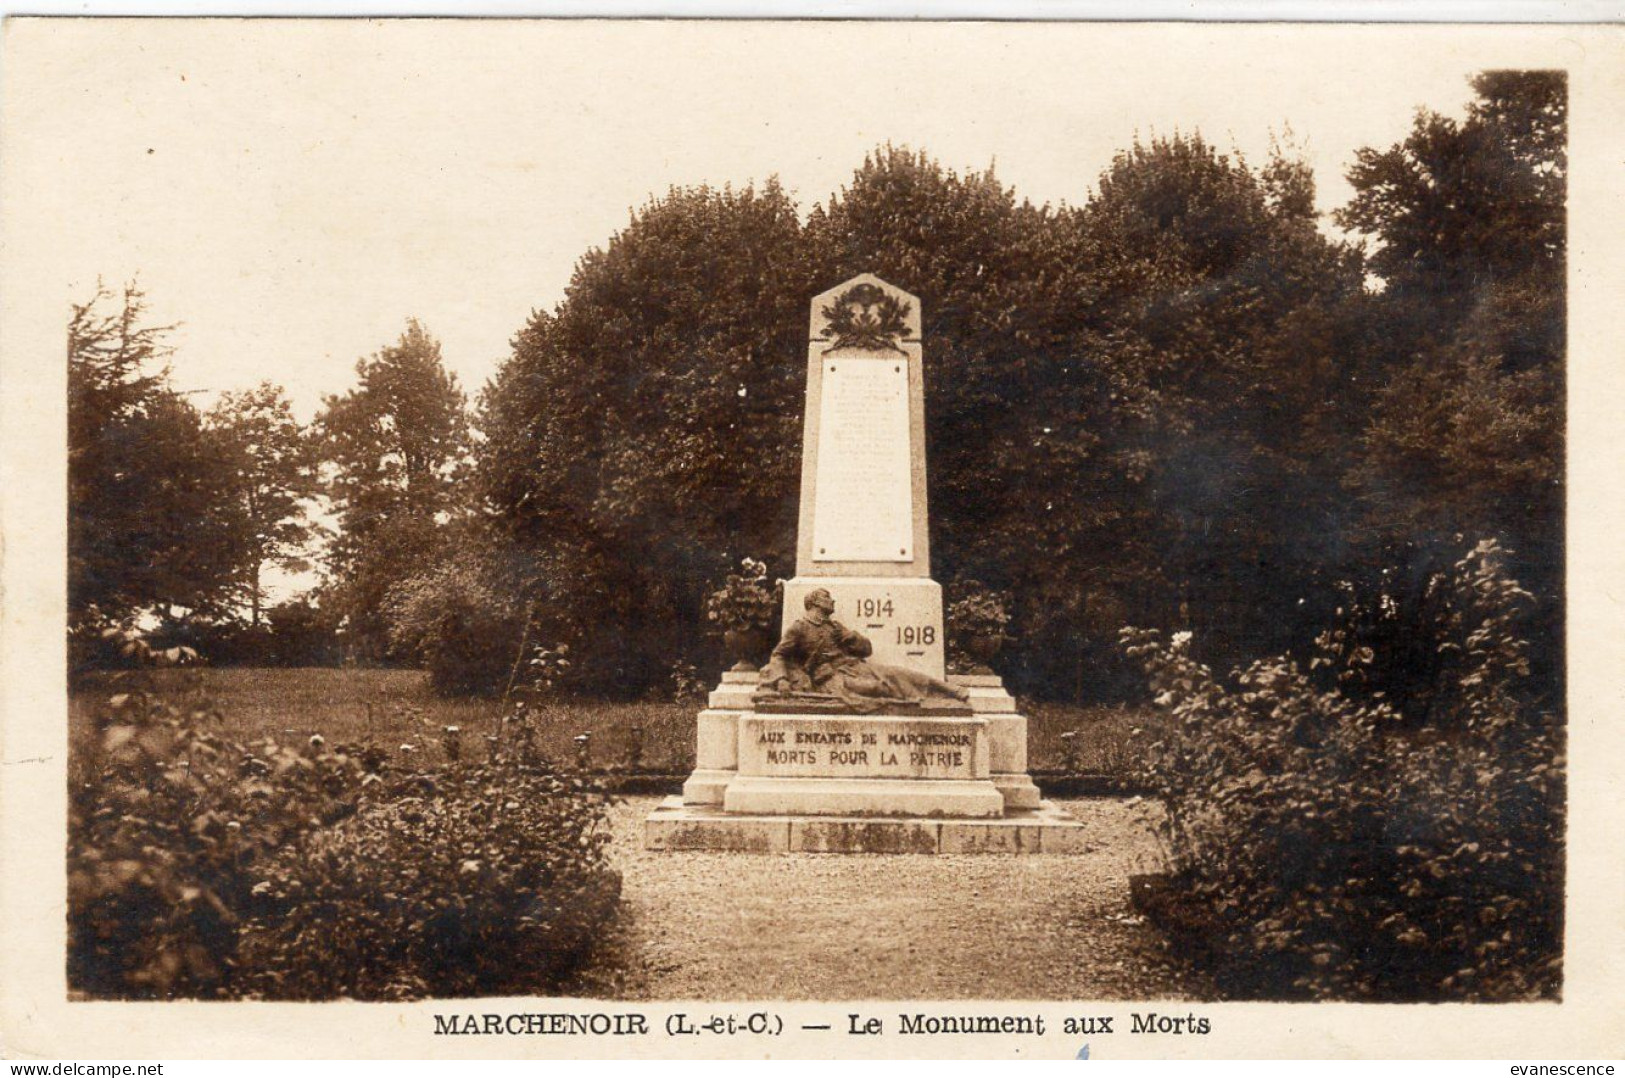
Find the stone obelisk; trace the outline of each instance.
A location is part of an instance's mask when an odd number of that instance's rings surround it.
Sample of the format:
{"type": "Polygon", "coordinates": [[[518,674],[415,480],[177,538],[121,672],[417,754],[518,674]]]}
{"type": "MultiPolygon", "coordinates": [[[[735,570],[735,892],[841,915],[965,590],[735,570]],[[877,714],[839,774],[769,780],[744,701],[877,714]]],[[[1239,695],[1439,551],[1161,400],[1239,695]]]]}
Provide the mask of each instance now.
{"type": "Polygon", "coordinates": [[[815,588],[828,589],[836,604],[835,617],[870,638],[876,661],[911,667],[941,679],[946,671],[942,589],[931,577],[927,499],[923,362],[918,299],[867,273],[812,299],[796,575],[785,587],[784,629],[801,615],[804,596],[815,588]]]}

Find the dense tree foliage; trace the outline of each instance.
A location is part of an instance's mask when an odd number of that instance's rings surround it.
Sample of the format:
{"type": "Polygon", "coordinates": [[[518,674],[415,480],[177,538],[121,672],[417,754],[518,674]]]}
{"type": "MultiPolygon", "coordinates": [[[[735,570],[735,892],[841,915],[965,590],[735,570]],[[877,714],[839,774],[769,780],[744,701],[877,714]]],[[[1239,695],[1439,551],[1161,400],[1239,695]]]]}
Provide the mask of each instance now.
{"type": "Polygon", "coordinates": [[[1320,226],[1309,169],[1283,152],[1256,166],[1191,134],[1135,143],[1117,156],[1075,206],[1032,206],[988,172],[952,173],[920,152],[882,147],[805,220],[780,186],[676,189],[638,209],[620,232],[581,259],[561,304],[531,317],[481,399],[473,437],[463,396],[431,336],[414,321],[397,343],[358,364],[356,388],[326,401],[311,450],[272,386],[228,398],[205,419],[166,387],[162,329],[142,326],[138,292],[118,311],[76,308],[72,329],[73,605],[258,614],[259,567],[295,557],[308,527],[296,511],[315,451],[340,524],[319,598],[294,620],[342,622],[359,657],[464,655],[483,672],[442,670],[441,683],[472,688],[511,661],[521,633],[576,647],[582,679],[629,691],[664,682],[679,661],[708,667],[718,658],[703,631],[703,597],[743,555],[765,558],[775,576],[793,571],[809,296],[865,270],[920,295],[924,316],[933,572],[952,596],[971,580],[1008,598],[1010,643],[1000,666],[1020,690],[1051,696],[1120,697],[1138,682],[1112,644],[1125,622],[1192,630],[1192,656],[1219,669],[1311,639],[1356,588],[1377,610],[1427,612],[1426,585],[1469,543],[1495,538],[1536,600],[1536,683],[1555,689],[1560,663],[1566,92],[1560,72],[1487,72],[1463,120],[1422,112],[1402,143],[1358,152],[1338,240],[1320,226]]]}
{"type": "Polygon", "coordinates": [[[645,207],[607,247],[584,257],[557,312],[536,315],[515,340],[513,357],[486,392],[481,421],[486,436],[478,461],[480,487],[493,522],[524,551],[542,632],[584,648],[578,668],[596,675],[604,685],[643,686],[665,678],[676,658],[694,645],[705,584],[745,551],[764,552],[776,565],[787,565],[794,543],[807,303],[814,281],[800,246],[801,229],[792,201],[771,181],[760,190],[679,190],[645,207]]]}
{"type": "Polygon", "coordinates": [[[140,621],[163,646],[188,644],[215,662],[272,662],[283,645],[261,621],[263,567],[303,568],[314,526],[304,516],[304,499],[313,493],[314,461],[309,440],[293,416],[281,388],[268,383],[240,393],[227,393],[205,414],[172,387],[167,365],[169,327],[148,323],[144,295],[132,284],[118,296],[101,287],[87,303],[74,305],[69,324],[69,606],[74,669],[124,661],[103,630],[140,621]]]}
{"type": "Polygon", "coordinates": [[[1412,590],[1434,570],[1454,536],[1498,537],[1508,549],[1510,571],[1538,596],[1537,666],[1549,683],[1562,676],[1563,423],[1565,338],[1566,81],[1563,72],[1487,72],[1473,80],[1479,96],[1461,122],[1424,111],[1405,141],[1386,150],[1362,150],[1350,177],[1357,195],[1337,216],[1342,225],[1369,234],[1376,244],[1368,263],[1384,287],[1371,301],[1365,361],[1377,384],[1349,477],[1362,545],[1383,553],[1367,559],[1403,575],[1412,590]]]}
{"type": "Polygon", "coordinates": [[[782,193],[680,191],[645,208],[606,248],[584,259],[563,305],[533,318],[484,400],[485,445],[478,473],[493,516],[535,555],[534,593],[572,640],[599,634],[607,680],[650,680],[693,646],[699,594],[737,552],[761,553],[785,576],[792,567],[808,296],[853,274],[870,270],[920,295],[924,316],[934,573],[949,586],[972,578],[1011,594],[1015,607],[1008,672],[1027,688],[1072,695],[1115,693],[1113,635],[1129,613],[1166,623],[1224,624],[1231,647],[1289,638],[1292,618],[1257,602],[1260,591],[1302,597],[1319,584],[1358,400],[1341,391],[1364,303],[1359,255],[1317,231],[1307,173],[1284,158],[1257,172],[1194,137],[1160,140],[1122,153],[1081,209],[1023,203],[991,173],[952,174],[921,154],[889,148],[872,155],[845,188],[800,226],[782,193]]]}
{"type": "Polygon", "coordinates": [[[294,416],[283,389],[264,381],[251,390],[226,393],[205,418],[219,454],[216,466],[224,470],[231,501],[228,507],[235,525],[230,541],[234,570],[231,593],[249,612],[250,626],[259,628],[265,594],[261,576],[267,565],[300,572],[308,567],[308,548],[316,529],[306,515],[306,501],[317,492],[314,445],[294,416]]]}
{"type": "Polygon", "coordinates": [[[326,469],[327,491],[339,519],[339,533],[327,551],[330,579],[322,595],[323,607],[344,622],[349,643],[359,657],[378,660],[389,652],[385,609],[389,589],[430,564],[439,551],[443,529],[465,506],[458,481],[466,465],[469,435],[465,396],[442,362],[439,342],[413,319],[396,343],[357,363],[357,386],[342,396],[328,396],[316,423],[326,469]]]}
{"type": "MultiPolygon", "coordinates": [[[[1356,254],[1322,236],[1314,224],[1312,181],[1302,169],[1279,157],[1259,172],[1192,137],[1158,141],[1120,154],[1081,213],[1101,266],[1110,267],[1106,332],[1091,353],[1114,373],[1118,420],[1104,426],[1101,438],[1135,485],[1116,484],[1092,498],[1124,498],[1138,507],[1132,548],[1114,559],[1104,603],[1108,611],[1190,628],[1224,662],[1286,643],[1318,593],[1318,574],[1337,563],[1337,482],[1352,406],[1346,362],[1359,318],[1360,276],[1356,254]]],[[[1098,623],[1089,629],[1101,644],[1114,627],[1098,623]]]]}
{"type": "Polygon", "coordinates": [[[224,481],[198,411],[171,387],[166,364],[168,327],[149,324],[143,292],[131,284],[117,296],[101,287],[88,302],[73,306],[68,333],[68,416],[69,460],[68,596],[70,620],[80,621],[93,607],[107,618],[147,612],[172,621],[221,609],[233,568],[226,553],[233,528],[224,481]]]}
{"type": "Polygon", "coordinates": [[[1400,563],[1395,580],[1425,580],[1462,535],[1495,536],[1528,555],[1514,567],[1544,595],[1555,588],[1558,445],[1555,399],[1561,368],[1562,86],[1539,74],[1482,76],[1479,101],[1462,125],[1424,115],[1405,146],[1362,152],[1352,178],[1359,193],[1339,222],[1382,241],[1370,258],[1318,228],[1312,175],[1280,152],[1258,169],[1192,135],[1154,140],[1121,152],[1080,207],[1033,207],[988,173],[953,174],[916,152],[883,148],[802,225],[775,184],[759,192],[678,191],[645,207],[605,249],[588,254],[557,311],[535,315],[482,402],[488,436],[477,471],[488,509],[532,563],[529,594],[560,637],[596,642],[606,682],[644,684],[693,649],[701,592],[739,552],[764,554],[778,573],[791,570],[807,297],[851,275],[870,270],[921,296],[927,352],[927,415],[935,575],[949,587],[974,578],[1013,597],[1006,668],[1022,687],[1048,694],[1117,695],[1124,687],[1111,643],[1125,620],[1193,629],[1196,654],[1222,665],[1288,647],[1328,620],[1348,585],[1400,563]],[[1419,207],[1439,185],[1426,172],[1447,173],[1460,190],[1419,207]]]}

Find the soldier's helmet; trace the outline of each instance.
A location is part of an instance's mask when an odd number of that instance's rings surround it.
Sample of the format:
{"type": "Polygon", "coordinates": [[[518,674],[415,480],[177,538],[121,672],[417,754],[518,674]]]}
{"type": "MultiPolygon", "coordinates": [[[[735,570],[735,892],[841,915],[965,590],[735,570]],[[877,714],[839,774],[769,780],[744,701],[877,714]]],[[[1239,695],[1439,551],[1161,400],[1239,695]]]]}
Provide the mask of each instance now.
{"type": "Polygon", "coordinates": [[[828,590],[821,588],[816,588],[805,597],[804,608],[811,609],[815,607],[823,610],[826,614],[831,613],[835,610],[835,605],[832,597],[828,590]]]}

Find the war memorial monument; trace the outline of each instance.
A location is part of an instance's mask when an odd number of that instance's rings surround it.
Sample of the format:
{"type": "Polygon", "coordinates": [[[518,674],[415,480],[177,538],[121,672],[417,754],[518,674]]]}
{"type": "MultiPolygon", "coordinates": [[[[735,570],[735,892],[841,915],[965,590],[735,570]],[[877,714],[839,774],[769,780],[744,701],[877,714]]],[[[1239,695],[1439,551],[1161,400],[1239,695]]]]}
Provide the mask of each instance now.
{"type": "Polygon", "coordinates": [[[696,766],[681,795],[668,798],[645,821],[648,848],[826,852],[1065,853],[1082,849],[1082,826],[1041,796],[1027,772],[1026,720],[996,674],[947,675],[943,590],[931,577],[926,481],[922,325],[919,299],[867,273],[812,299],[796,575],[784,588],[781,639],[765,668],[727,671],[698,717],[696,766]]]}

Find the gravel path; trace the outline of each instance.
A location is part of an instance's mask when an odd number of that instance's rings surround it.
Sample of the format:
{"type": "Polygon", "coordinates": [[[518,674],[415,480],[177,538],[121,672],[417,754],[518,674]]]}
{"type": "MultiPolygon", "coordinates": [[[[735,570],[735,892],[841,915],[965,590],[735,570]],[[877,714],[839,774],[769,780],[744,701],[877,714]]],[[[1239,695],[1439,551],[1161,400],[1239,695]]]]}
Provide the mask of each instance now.
{"type": "Polygon", "coordinates": [[[1128,876],[1155,863],[1144,806],[1106,798],[1059,802],[1099,837],[1090,851],[1079,855],[1013,856],[758,854],[645,851],[640,824],[659,799],[639,796],[614,807],[611,855],[624,877],[622,911],[579,989],[587,994],[626,999],[1014,999],[1211,998],[1211,989],[1168,957],[1156,932],[1142,923],[1129,906],[1128,876]]]}

